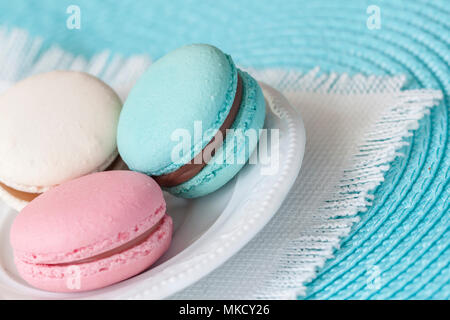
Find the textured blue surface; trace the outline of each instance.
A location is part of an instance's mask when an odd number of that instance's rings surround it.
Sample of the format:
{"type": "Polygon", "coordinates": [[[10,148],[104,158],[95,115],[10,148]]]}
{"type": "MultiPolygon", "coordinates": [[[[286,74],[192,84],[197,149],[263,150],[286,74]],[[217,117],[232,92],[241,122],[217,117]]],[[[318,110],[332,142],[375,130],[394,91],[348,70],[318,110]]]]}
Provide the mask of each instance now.
{"type": "Polygon", "coordinates": [[[105,48],[125,54],[147,53],[156,58],[173,49],[186,43],[205,42],[216,45],[232,56],[237,64],[256,67],[281,66],[306,70],[318,65],[326,71],[372,74],[406,74],[409,80],[408,88],[435,88],[444,91],[444,101],[422,120],[420,129],[410,138],[411,146],[403,150],[407,157],[395,159],[386,175],[385,182],[376,190],[374,204],[368,211],[361,214],[361,219],[336,253],[336,258],[329,261],[314,281],[309,284],[307,299],[340,298],[377,299],[381,298],[450,299],[450,249],[449,178],[450,156],[449,147],[450,77],[450,9],[446,0],[430,1],[297,1],[251,1],[230,5],[230,1],[120,1],[76,1],[82,11],[82,30],[67,30],[65,8],[74,1],[42,0],[33,4],[23,1],[1,1],[0,6],[0,23],[28,29],[31,34],[43,36],[48,44],[56,42],[69,51],[90,55],[105,48]],[[369,5],[378,5],[381,10],[381,30],[369,30],[366,26],[367,15],[366,10],[369,5]],[[379,282],[372,285],[366,281],[374,274],[367,274],[368,269],[379,275],[379,282]]]}

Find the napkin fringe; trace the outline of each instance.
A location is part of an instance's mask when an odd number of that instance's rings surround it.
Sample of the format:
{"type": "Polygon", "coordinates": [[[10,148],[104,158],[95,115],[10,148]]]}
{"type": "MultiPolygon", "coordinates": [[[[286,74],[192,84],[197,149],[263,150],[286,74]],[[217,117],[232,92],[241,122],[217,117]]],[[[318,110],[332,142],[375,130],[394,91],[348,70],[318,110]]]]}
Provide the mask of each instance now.
{"type": "Polygon", "coordinates": [[[278,88],[282,88],[283,93],[297,92],[305,92],[331,94],[359,94],[394,93],[399,91],[406,81],[405,75],[395,75],[391,76],[381,75],[377,75],[365,76],[361,74],[351,75],[344,73],[322,73],[320,67],[315,67],[305,73],[295,70],[289,70],[276,68],[266,69],[258,69],[250,68],[244,69],[258,79],[270,79],[270,84],[278,88]]]}
{"type": "Polygon", "coordinates": [[[406,81],[405,76],[366,76],[359,74],[352,76],[346,74],[338,75],[336,73],[322,74],[317,66],[306,74],[295,71],[267,70],[257,70],[249,71],[264,79],[270,79],[270,84],[283,88],[283,92],[309,92],[331,94],[359,94],[392,93],[393,101],[364,136],[333,190],[329,191],[327,198],[309,223],[310,228],[296,239],[289,242],[272,272],[270,272],[263,284],[264,289],[259,291],[254,298],[271,299],[293,299],[306,295],[306,285],[313,280],[328,259],[333,258],[335,250],[339,249],[341,240],[349,234],[354,223],[359,221],[358,214],[367,210],[374,198],[371,193],[384,181],[384,174],[390,167],[390,163],[398,156],[405,156],[398,151],[409,143],[405,141],[419,125],[419,120],[429,113],[430,108],[437,105],[443,97],[442,92],[437,90],[409,90],[405,92],[400,91],[406,81]]]}
{"type": "Polygon", "coordinates": [[[31,37],[27,31],[15,28],[10,30],[5,27],[0,27],[0,92],[9,86],[25,77],[35,74],[55,70],[69,70],[86,72],[98,77],[113,87],[123,101],[135,82],[151,63],[151,59],[146,55],[135,55],[131,57],[125,58],[118,54],[113,54],[107,50],[101,52],[88,59],[80,55],[76,56],[66,51],[55,45],[48,48],[43,47],[43,39],[39,37],[31,37]]]}

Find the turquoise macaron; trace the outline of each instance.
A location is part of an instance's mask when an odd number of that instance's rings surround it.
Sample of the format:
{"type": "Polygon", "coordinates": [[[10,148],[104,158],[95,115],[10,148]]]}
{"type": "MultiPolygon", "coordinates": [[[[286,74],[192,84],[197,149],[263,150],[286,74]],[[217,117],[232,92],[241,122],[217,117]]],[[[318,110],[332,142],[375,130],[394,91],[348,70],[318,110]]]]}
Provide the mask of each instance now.
{"type": "Polygon", "coordinates": [[[193,44],[176,49],[153,63],[132,89],[122,109],[119,120],[117,138],[119,153],[130,169],[152,176],[166,191],[183,198],[193,198],[203,196],[215,191],[227,183],[241,170],[257,147],[260,132],[264,124],[266,108],[263,93],[257,82],[248,74],[238,69],[230,56],[213,46],[205,44],[193,44]]]}

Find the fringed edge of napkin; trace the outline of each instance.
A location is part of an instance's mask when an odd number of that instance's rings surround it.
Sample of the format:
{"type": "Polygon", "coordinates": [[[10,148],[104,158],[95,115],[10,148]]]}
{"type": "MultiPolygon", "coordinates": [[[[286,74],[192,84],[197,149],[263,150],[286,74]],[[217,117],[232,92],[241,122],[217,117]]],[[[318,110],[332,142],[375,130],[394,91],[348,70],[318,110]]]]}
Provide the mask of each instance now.
{"type": "Polygon", "coordinates": [[[289,89],[282,91],[289,97],[289,92],[309,92],[331,94],[361,94],[388,93],[393,96],[393,101],[371,128],[369,128],[342,173],[342,177],[329,192],[330,196],[324,203],[315,216],[316,222],[305,234],[301,234],[284,249],[277,266],[264,283],[264,292],[271,291],[271,295],[261,292],[254,297],[266,299],[293,299],[306,294],[306,284],[312,281],[328,259],[333,258],[335,250],[339,249],[341,240],[349,234],[353,225],[359,221],[358,213],[365,212],[372,203],[374,197],[371,193],[384,181],[384,174],[390,167],[390,163],[398,156],[405,156],[397,151],[409,144],[404,139],[414,134],[411,132],[419,127],[419,120],[429,113],[431,107],[438,105],[443,96],[441,90],[401,90],[407,80],[404,75],[392,76],[366,76],[359,74],[352,76],[347,74],[321,73],[318,67],[306,73],[282,70],[250,70],[258,79],[270,79],[270,85],[289,89]]]}
{"type": "Polygon", "coordinates": [[[141,74],[144,72],[151,63],[151,59],[146,55],[137,55],[127,58],[125,58],[120,55],[105,51],[95,55],[91,58],[87,59],[81,55],[77,56],[65,51],[57,46],[53,46],[47,49],[43,48],[43,40],[39,37],[30,37],[27,31],[20,29],[9,29],[0,26],[0,92],[7,87],[23,78],[34,74],[58,69],[80,71],[84,71],[100,78],[114,88],[123,101],[127,94],[141,74]]]}

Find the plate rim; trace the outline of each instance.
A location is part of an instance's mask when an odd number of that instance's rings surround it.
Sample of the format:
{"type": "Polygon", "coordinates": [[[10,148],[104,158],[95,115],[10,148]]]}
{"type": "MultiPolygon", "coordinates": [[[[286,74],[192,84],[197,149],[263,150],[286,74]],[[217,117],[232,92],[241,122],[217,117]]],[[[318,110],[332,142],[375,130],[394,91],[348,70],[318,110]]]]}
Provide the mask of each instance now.
{"type": "MultiPolygon", "coordinates": [[[[171,293],[158,296],[152,293],[163,288],[155,286],[142,290],[138,288],[129,289],[127,293],[120,294],[117,299],[166,299],[197,282],[218,268],[233,256],[254,238],[273,217],[278,211],[300,172],[304,155],[306,140],[306,135],[302,117],[298,111],[294,109],[285,96],[277,90],[265,83],[259,82],[269,107],[272,112],[287,122],[289,141],[288,151],[286,155],[287,159],[284,169],[278,176],[277,181],[270,190],[266,191],[266,196],[264,200],[258,200],[257,206],[259,211],[266,214],[259,213],[251,217],[239,227],[244,230],[252,232],[244,232],[240,231],[236,232],[233,241],[236,244],[233,246],[228,243],[221,243],[220,250],[216,249],[214,253],[192,264],[185,273],[190,273],[189,277],[177,276],[172,275],[165,279],[160,279],[160,284],[166,287],[178,282],[176,289],[172,288],[171,293]],[[282,194],[283,196],[277,201],[271,201],[271,197],[282,194]],[[199,264],[204,268],[206,262],[209,270],[195,271],[200,269],[199,264]]],[[[201,241],[205,234],[187,247],[181,253],[201,241]]],[[[218,218],[207,232],[214,228],[220,222],[218,218]]],[[[144,280],[140,285],[144,285],[144,280]]]]}
{"type": "MultiPolygon", "coordinates": [[[[283,140],[283,146],[288,150],[282,154],[283,160],[277,174],[268,177],[260,176],[253,185],[257,184],[250,194],[241,199],[233,199],[237,193],[235,185],[230,200],[234,200],[235,206],[227,206],[209,228],[197,239],[187,247],[169,259],[154,268],[156,273],[145,279],[136,279],[135,283],[126,288],[118,288],[108,292],[106,287],[100,292],[82,296],[77,295],[60,297],[51,295],[44,295],[40,297],[35,295],[30,296],[25,292],[19,294],[13,287],[0,295],[7,299],[12,298],[18,293],[23,299],[146,299],[167,299],[200,280],[218,268],[233,256],[255,237],[272,218],[277,212],[295,181],[299,173],[304,155],[306,138],[304,125],[301,116],[281,93],[265,83],[259,82],[266,100],[268,109],[278,121],[287,121],[280,126],[288,137],[283,140]],[[227,227],[232,229],[228,238],[223,238],[227,227]],[[12,297],[7,294],[11,290],[12,297]],[[259,191],[263,191],[263,197],[259,191]]],[[[6,283],[0,281],[0,294],[5,288],[6,283]]],[[[238,173],[236,184],[240,182],[238,173]]],[[[38,290],[33,288],[29,290],[38,290]]]]}

